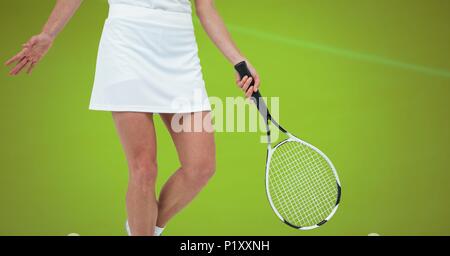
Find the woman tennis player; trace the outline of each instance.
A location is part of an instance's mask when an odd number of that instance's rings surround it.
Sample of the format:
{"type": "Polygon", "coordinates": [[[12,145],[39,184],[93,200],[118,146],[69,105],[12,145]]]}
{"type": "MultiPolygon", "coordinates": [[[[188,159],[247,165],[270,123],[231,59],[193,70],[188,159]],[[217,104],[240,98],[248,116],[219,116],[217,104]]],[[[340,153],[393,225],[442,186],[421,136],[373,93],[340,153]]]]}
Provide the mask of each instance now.
{"type": "MultiPolygon", "coordinates": [[[[215,147],[209,112],[211,111],[206,92],[200,64],[191,13],[191,4],[189,0],[109,0],[110,7],[99,47],[94,84],[90,104],[91,110],[111,111],[128,163],[129,169],[129,180],[127,196],[128,230],[129,235],[160,235],[166,225],[171,218],[190,203],[213,175],[215,170],[215,147]],[[153,118],[154,113],[160,115],[170,133],[177,150],[181,166],[170,178],[161,190],[160,197],[156,199],[155,182],[157,176],[156,147],[156,139],[153,118]],[[193,131],[188,129],[173,129],[172,120],[178,114],[182,114],[181,125],[192,125],[196,115],[201,115],[203,129],[193,131]]],[[[73,15],[83,0],[57,0],[56,5],[41,33],[31,38],[17,55],[7,61],[7,65],[14,65],[9,74],[16,75],[23,71],[30,73],[51,47],[56,37],[73,15]]],[[[213,0],[195,0],[196,12],[207,34],[233,66],[245,59],[233,42],[223,22],[215,8],[213,0]]],[[[237,79],[237,83],[248,97],[259,87],[258,73],[249,65],[256,84],[250,88],[251,78],[237,79]]]]}

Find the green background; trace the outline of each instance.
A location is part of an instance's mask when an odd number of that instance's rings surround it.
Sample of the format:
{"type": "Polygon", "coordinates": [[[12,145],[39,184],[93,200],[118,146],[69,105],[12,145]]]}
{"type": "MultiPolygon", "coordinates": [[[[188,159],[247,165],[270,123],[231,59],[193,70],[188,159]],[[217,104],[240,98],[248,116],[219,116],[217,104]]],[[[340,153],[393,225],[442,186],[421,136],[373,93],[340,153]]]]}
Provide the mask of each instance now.
{"type": "MultiPolygon", "coordinates": [[[[264,95],[280,97],[281,122],[300,137],[322,149],[336,164],[343,186],[343,200],[340,208],[330,223],[314,231],[298,231],[281,224],[271,210],[265,196],[264,181],[265,146],[258,143],[260,133],[217,133],[217,174],[200,196],[168,225],[165,235],[364,235],[375,233],[382,235],[450,235],[450,170],[448,166],[450,147],[450,52],[450,0],[307,0],[217,0],[216,5],[239,46],[260,72],[264,95]]],[[[88,106],[95,65],[96,53],[103,23],[107,15],[106,0],[86,0],[71,22],[60,35],[53,48],[31,76],[9,77],[7,68],[1,68],[0,125],[0,235],[66,235],[71,232],[86,235],[124,235],[125,208],[124,202],[127,180],[126,163],[109,113],[89,111],[88,106]]],[[[16,53],[29,37],[39,32],[54,4],[54,0],[0,0],[0,23],[2,34],[0,60],[6,60],[16,53]]],[[[210,96],[226,97],[240,95],[234,84],[234,71],[195,22],[204,74],[210,96]]],[[[157,117],[159,176],[158,187],[177,168],[176,153],[162,122],[157,117]]]]}

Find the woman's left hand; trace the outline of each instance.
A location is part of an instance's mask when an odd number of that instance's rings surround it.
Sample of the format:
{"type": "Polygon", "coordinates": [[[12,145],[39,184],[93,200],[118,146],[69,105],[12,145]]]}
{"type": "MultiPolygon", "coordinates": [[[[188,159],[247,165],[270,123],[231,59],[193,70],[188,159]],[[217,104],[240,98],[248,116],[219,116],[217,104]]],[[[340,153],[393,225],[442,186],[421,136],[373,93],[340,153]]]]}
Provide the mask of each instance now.
{"type": "Polygon", "coordinates": [[[53,44],[54,38],[48,34],[42,33],[32,37],[29,41],[22,45],[22,50],[4,64],[7,65],[15,64],[9,73],[11,75],[18,75],[23,69],[27,69],[27,73],[30,74],[35,66],[46,54],[53,44]]]}
{"type": "Polygon", "coordinates": [[[236,82],[237,86],[243,90],[246,98],[250,98],[254,92],[258,91],[258,90],[260,86],[260,78],[257,72],[253,66],[247,61],[246,61],[250,72],[252,76],[252,77],[245,76],[241,79],[240,75],[236,72],[236,82]],[[250,86],[253,81],[254,81],[254,85],[250,86]]]}

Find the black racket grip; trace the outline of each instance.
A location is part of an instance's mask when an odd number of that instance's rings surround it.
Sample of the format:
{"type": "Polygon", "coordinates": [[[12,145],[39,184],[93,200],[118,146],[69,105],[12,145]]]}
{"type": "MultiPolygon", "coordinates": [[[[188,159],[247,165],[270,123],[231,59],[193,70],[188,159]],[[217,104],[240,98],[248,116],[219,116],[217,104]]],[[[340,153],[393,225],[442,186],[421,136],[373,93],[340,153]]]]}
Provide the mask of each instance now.
{"type": "MultiPolygon", "coordinates": [[[[270,117],[270,114],[267,107],[258,89],[258,91],[252,93],[252,96],[251,96],[255,103],[259,111],[267,121],[270,117]]],[[[239,74],[241,78],[241,79],[246,76],[251,77],[253,78],[253,77],[245,61],[243,61],[235,65],[235,69],[239,74]]],[[[253,79],[250,85],[250,89],[254,84],[254,79],[253,79]]]]}
{"type": "MultiPolygon", "coordinates": [[[[255,81],[249,69],[248,68],[247,63],[244,61],[241,62],[235,65],[235,68],[236,70],[239,74],[241,79],[246,76],[251,77],[253,79],[249,87],[249,89],[254,86],[255,81]]],[[[262,97],[258,91],[252,93],[252,98],[254,98],[257,104],[258,103],[259,103],[261,97],[262,97]]]]}
{"type": "MultiPolygon", "coordinates": [[[[241,79],[246,76],[250,77],[254,78],[253,77],[245,61],[243,61],[235,65],[235,68],[236,70],[239,74],[241,79]]],[[[254,79],[253,79],[250,85],[250,86],[254,86],[254,79]]]]}

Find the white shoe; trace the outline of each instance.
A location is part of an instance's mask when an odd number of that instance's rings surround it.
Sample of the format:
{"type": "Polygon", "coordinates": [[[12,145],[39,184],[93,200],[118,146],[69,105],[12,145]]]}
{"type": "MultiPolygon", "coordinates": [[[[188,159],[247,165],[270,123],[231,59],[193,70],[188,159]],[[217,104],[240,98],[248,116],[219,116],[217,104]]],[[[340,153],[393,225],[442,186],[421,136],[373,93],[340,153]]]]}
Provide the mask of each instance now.
{"type": "MultiPolygon", "coordinates": [[[[154,237],[155,236],[161,236],[164,229],[165,228],[161,228],[156,226],[155,229],[154,237]]],[[[129,224],[127,219],[125,225],[128,236],[132,236],[131,234],[131,230],[129,224]]]]}
{"type": "Polygon", "coordinates": [[[126,225],[125,225],[128,236],[131,236],[131,231],[129,225],[128,220],[126,220],[126,225]]]}

